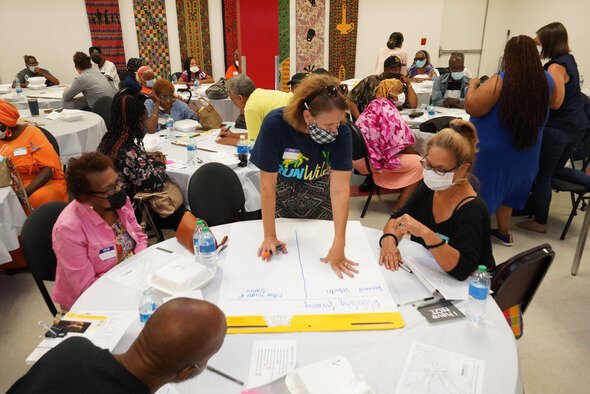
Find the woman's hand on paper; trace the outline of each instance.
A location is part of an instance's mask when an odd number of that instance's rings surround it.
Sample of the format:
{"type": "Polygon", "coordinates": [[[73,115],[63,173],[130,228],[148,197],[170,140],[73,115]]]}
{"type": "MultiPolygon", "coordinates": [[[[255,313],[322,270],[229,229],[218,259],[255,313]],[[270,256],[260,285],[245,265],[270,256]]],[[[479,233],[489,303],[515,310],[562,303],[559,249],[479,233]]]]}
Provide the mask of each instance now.
{"type": "Polygon", "coordinates": [[[355,267],[359,264],[349,260],[345,257],[343,248],[332,246],[328,253],[326,257],[319,259],[323,262],[330,265],[339,278],[342,279],[344,274],[352,278],[353,276],[359,272],[355,267]]]}
{"type": "Polygon", "coordinates": [[[273,254],[276,254],[280,250],[281,252],[286,254],[287,252],[286,244],[277,239],[276,236],[267,236],[263,241],[258,251],[257,255],[266,261],[270,261],[273,254]]]}
{"type": "Polygon", "coordinates": [[[384,237],[382,241],[382,245],[379,260],[379,264],[385,268],[389,270],[398,270],[402,261],[400,252],[395,243],[395,238],[388,236],[390,237],[384,237]]]}

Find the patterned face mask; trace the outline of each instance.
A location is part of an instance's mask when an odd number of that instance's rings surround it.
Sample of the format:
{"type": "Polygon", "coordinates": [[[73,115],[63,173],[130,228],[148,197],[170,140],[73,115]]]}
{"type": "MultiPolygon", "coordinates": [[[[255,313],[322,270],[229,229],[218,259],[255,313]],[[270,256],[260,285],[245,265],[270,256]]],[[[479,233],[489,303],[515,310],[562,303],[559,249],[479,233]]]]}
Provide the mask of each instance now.
{"type": "Polygon", "coordinates": [[[319,144],[327,144],[333,142],[336,138],[339,132],[332,132],[326,129],[321,128],[315,123],[308,127],[309,134],[314,141],[319,144]]]}

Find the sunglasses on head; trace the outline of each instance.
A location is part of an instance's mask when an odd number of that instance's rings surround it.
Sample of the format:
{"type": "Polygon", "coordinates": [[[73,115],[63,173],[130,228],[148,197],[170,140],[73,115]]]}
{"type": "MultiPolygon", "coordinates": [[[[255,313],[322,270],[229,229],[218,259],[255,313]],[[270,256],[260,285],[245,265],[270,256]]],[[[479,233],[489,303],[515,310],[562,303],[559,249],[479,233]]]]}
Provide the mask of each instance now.
{"type": "Polygon", "coordinates": [[[345,96],[348,94],[348,85],[344,84],[340,84],[339,86],[329,85],[321,89],[310,96],[306,101],[307,104],[317,97],[322,94],[330,98],[335,98],[339,93],[345,96]]]}

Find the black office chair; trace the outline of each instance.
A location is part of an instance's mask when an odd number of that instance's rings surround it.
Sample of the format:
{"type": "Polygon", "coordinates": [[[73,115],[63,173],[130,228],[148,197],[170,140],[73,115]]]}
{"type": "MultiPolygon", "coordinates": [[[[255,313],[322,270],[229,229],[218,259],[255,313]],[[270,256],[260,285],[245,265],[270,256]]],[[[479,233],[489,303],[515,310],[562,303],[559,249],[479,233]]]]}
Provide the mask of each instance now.
{"type": "Polygon", "coordinates": [[[52,246],[52,232],[53,226],[59,216],[67,204],[60,202],[50,202],[40,206],[31,213],[24,222],[21,233],[21,245],[26,262],[41,293],[53,317],[57,314],[57,310],[43,282],[44,280],[51,281],[55,281],[56,266],[57,264],[56,259],[52,246]]]}
{"type": "Polygon", "coordinates": [[[236,173],[229,167],[220,163],[206,163],[197,170],[192,176],[189,183],[188,196],[190,208],[192,212],[195,216],[204,220],[211,226],[219,225],[232,222],[244,220],[245,206],[245,198],[243,189],[240,181],[236,173]]]}
{"type": "Polygon", "coordinates": [[[516,255],[505,262],[497,266],[490,271],[492,275],[491,285],[492,295],[501,310],[505,310],[515,305],[520,305],[523,315],[534,296],[553,261],[555,253],[549,244],[543,244],[516,255]]]}
{"type": "Polygon", "coordinates": [[[119,77],[121,84],[122,84],[127,77],[128,75],[129,77],[129,71],[126,69],[117,69],[117,73],[119,77]]]}
{"type": "Polygon", "coordinates": [[[585,174],[587,163],[581,170],[573,168],[562,168],[555,173],[552,182],[552,189],[558,192],[570,192],[572,203],[572,208],[561,235],[559,239],[564,240],[567,233],[574,218],[577,214],[578,206],[582,212],[589,208],[588,201],[590,198],[590,176],[585,174]]]}
{"type": "Polygon", "coordinates": [[[113,99],[113,97],[107,96],[102,96],[95,102],[93,106],[92,111],[102,117],[105,123],[107,128],[109,128],[111,121],[111,110],[113,99]]]}
{"type": "MultiPolygon", "coordinates": [[[[364,159],[366,168],[366,172],[355,170],[357,172],[361,175],[373,177],[368,156],[368,152],[363,134],[354,123],[348,119],[346,122],[351,131],[353,152],[352,156],[354,160],[364,159]]],[[[374,193],[380,194],[380,187],[372,181],[372,186],[360,216],[363,219],[365,215],[371,200],[374,193]]]]}
{"type": "Polygon", "coordinates": [[[192,90],[189,88],[178,88],[177,91],[177,93],[188,93],[188,99],[184,100],[185,99],[181,97],[182,99],[186,104],[190,104],[190,102],[192,98],[192,90]]]}
{"type": "Polygon", "coordinates": [[[177,72],[173,73],[170,77],[170,81],[172,81],[176,76],[176,81],[180,81],[179,80],[182,74],[182,72],[177,72]]]}
{"type": "Polygon", "coordinates": [[[55,137],[47,130],[42,127],[37,127],[40,129],[51,144],[59,157],[60,154],[60,150],[59,145],[55,137]]]}

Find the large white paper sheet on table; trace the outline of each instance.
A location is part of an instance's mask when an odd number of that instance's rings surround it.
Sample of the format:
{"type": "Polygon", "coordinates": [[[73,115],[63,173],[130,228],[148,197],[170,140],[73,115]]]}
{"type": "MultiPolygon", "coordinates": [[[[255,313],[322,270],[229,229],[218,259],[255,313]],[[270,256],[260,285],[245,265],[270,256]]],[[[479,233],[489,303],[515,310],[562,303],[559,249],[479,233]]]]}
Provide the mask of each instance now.
{"type": "Polygon", "coordinates": [[[247,388],[249,389],[265,385],[278,379],[284,376],[295,369],[297,358],[297,342],[294,340],[265,340],[261,341],[254,341],[253,344],[247,388]]]}
{"type": "Polygon", "coordinates": [[[484,361],[414,341],[412,345],[404,366],[400,380],[397,387],[396,394],[479,394],[483,392],[483,378],[485,365],[484,361]]]}
{"type": "Polygon", "coordinates": [[[397,306],[388,288],[362,227],[359,222],[348,222],[346,238],[346,256],[358,264],[359,273],[353,279],[345,275],[343,279],[338,278],[329,265],[319,260],[328,253],[333,237],[333,223],[329,221],[282,220],[276,222],[277,237],[287,244],[288,254],[279,253],[269,262],[262,261],[256,253],[262,239],[262,227],[261,223],[243,222],[232,224],[228,254],[225,260],[218,304],[227,316],[283,316],[324,314],[397,312],[397,306]]]}
{"type": "Polygon", "coordinates": [[[184,259],[185,257],[179,254],[165,251],[152,247],[130,258],[129,262],[115,267],[106,273],[104,276],[116,282],[133,288],[142,291],[151,287],[146,283],[146,279],[156,270],[172,262],[177,259],[184,259]]]}
{"type": "Polygon", "coordinates": [[[443,271],[430,252],[420,244],[411,241],[407,239],[400,240],[399,249],[403,260],[409,266],[426,288],[433,292],[437,289],[446,300],[464,300],[468,299],[468,293],[469,281],[459,281],[443,271]]]}

